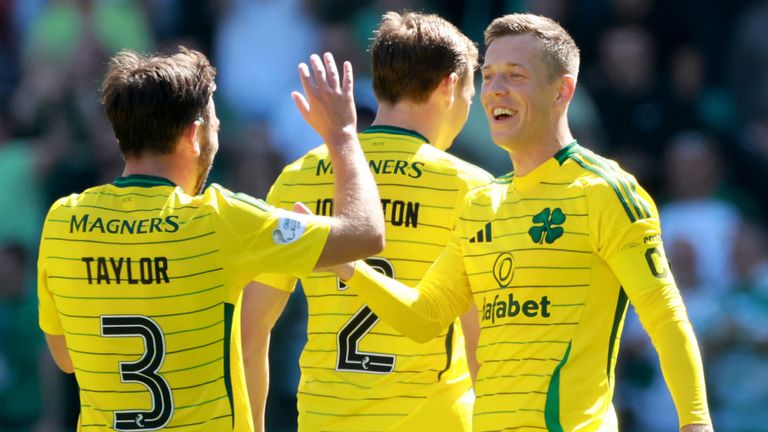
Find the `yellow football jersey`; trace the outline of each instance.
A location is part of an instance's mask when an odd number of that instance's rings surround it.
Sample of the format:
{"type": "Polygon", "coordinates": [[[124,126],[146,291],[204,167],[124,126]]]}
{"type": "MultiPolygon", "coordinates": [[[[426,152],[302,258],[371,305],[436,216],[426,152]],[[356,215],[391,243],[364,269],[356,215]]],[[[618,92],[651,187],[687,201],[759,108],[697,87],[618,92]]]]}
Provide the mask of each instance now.
{"type": "MultiPolygon", "coordinates": [[[[420,316],[436,316],[437,324],[451,319],[473,301],[478,309],[481,331],[477,355],[481,365],[475,388],[474,430],[617,431],[616,417],[611,402],[614,386],[614,368],[628,299],[632,299],[650,335],[660,334],[658,323],[689,323],[668,267],[661,240],[657,209],[648,194],[638,186],[634,178],[609,161],[573,143],[524,177],[507,176],[486,187],[473,190],[467,195],[451,242],[419,285],[420,291],[394,297],[376,289],[388,283],[361,264],[348,285],[363,296],[384,319],[396,324],[404,306],[417,309],[420,316]]],[[[673,385],[673,391],[696,393],[683,395],[679,409],[686,422],[707,423],[708,418],[702,380],[673,385]]],[[[656,346],[669,346],[671,340],[660,340],[656,346]]],[[[675,371],[665,370],[671,380],[675,371]]]]}
{"type": "MultiPolygon", "coordinates": [[[[301,379],[298,391],[299,429],[306,431],[331,430],[381,431],[388,430],[466,430],[469,426],[471,411],[471,397],[465,397],[472,384],[467,369],[463,338],[459,321],[445,326],[441,335],[424,344],[412,342],[381,321],[359,297],[330,273],[316,273],[300,280],[308,302],[308,340],[300,359],[301,379]]],[[[415,132],[390,126],[373,126],[359,135],[360,141],[378,185],[386,222],[386,247],[380,255],[366,260],[377,270],[412,286],[418,282],[449,240],[461,200],[469,189],[492,182],[490,174],[428,144],[426,139],[415,132]]],[[[331,166],[325,146],[320,146],[287,167],[275,183],[268,197],[268,203],[290,209],[295,202],[304,202],[317,214],[331,215],[334,189],[331,166]]],[[[283,290],[292,290],[296,279],[266,273],[256,280],[283,290]]]]}
{"type": "Polygon", "coordinates": [[[133,175],[57,200],[48,213],[42,235],[38,265],[39,322],[46,334],[65,335],[80,390],[81,410],[79,431],[121,430],[139,431],[166,428],[188,431],[245,431],[253,429],[242,370],[233,338],[239,338],[239,320],[232,321],[234,308],[243,287],[264,269],[285,271],[301,277],[313,270],[331,227],[323,218],[309,218],[273,208],[246,195],[231,192],[214,184],[199,196],[189,196],[165,178],[133,175]]]}

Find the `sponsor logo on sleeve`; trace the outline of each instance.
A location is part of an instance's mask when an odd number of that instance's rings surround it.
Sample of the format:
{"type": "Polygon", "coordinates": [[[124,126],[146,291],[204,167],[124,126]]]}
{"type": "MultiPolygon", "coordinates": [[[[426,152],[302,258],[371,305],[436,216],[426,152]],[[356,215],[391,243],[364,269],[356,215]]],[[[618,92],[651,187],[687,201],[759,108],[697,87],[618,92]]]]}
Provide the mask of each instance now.
{"type": "Polygon", "coordinates": [[[277,228],[273,230],[272,235],[274,244],[288,244],[293,242],[302,236],[302,235],[306,229],[306,224],[300,219],[290,214],[281,212],[281,214],[278,219],[278,223],[277,228]]]}

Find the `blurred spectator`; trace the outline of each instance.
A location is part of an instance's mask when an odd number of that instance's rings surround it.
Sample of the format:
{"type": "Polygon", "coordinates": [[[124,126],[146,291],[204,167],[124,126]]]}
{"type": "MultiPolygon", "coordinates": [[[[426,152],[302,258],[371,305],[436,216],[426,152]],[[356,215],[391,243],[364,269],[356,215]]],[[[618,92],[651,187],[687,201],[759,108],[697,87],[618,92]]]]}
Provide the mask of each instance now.
{"type": "MultiPolygon", "coordinates": [[[[282,156],[282,161],[289,162],[320,143],[319,138],[310,127],[303,122],[290,96],[291,91],[299,89],[297,66],[300,62],[307,62],[308,54],[319,51],[318,35],[323,33],[307,13],[303,0],[230,0],[215,36],[215,58],[217,58],[219,94],[243,122],[266,122],[275,146],[273,150],[282,156]]],[[[248,143],[245,145],[265,145],[265,143],[248,143]]]]}
{"type": "Polygon", "coordinates": [[[214,166],[216,181],[230,186],[233,190],[246,192],[257,197],[266,197],[273,182],[287,162],[273,149],[274,144],[267,123],[253,121],[228,134],[231,142],[242,144],[221,147],[217,165],[224,165],[229,169],[219,170],[214,166]]]}
{"type": "Polygon", "coordinates": [[[17,82],[19,74],[18,55],[19,45],[19,39],[18,30],[15,24],[14,16],[14,2],[8,1],[0,1],[0,108],[0,112],[4,111],[14,87],[17,82]]]}
{"type": "Polygon", "coordinates": [[[269,117],[275,103],[286,99],[290,101],[290,91],[298,87],[297,65],[301,62],[306,62],[309,53],[317,52],[318,46],[316,39],[319,30],[305,10],[301,0],[230,0],[216,31],[214,44],[218,73],[217,78],[219,95],[245,119],[263,119],[269,117]]]}
{"type": "Polygon", "coordinates": [[[691,46],[682,46],[675,50],[671,58],[670,75],[670,110],[674,126],[679,129],[685,128],[700,129],[707,128],[723,136],[734,132],[736,115],[730,97],[723,88],[707,86],[707,73],[705,65],[705,60],[700,51],[691,46]]]}
{"type": "Polygon", "coordinates": [[[35,250],[38,242],[45,210],[45,201],[40,176],[43,172],[39,150],[26,140],[10,136],[8,132],[8,120],[0,114],[0,208],[5,210],[0,215],[0,244],[10,241],[18,242],[28,250],[35,250]]]}
{"type": "Polygon", "coordinates": [[[148,17],[157,43],[161,48],[173,49],[180,45],[203,52],[210,57],[213,50],[213,41],[214,35],[224,9],[228,6],[229,0],[153,0],[140,2],[148,17]]]}
{"type": "Polygon", "coordinates": [[[738,138],[740,152],[737,161],[741,170],[744,185],[752,190],[762,204],[762,215],[768,214],[768,158],[768,52],[765,48],[768,44],[768,2],[752,2],[739,14],[728,56],[725,62],[728,73],[728,83],[734,98],[737,102],[743,127],[738,138]]]}
{"type": "Polygon", "coordinates": [[[148,50],[154,47],[146,18],[138,3],[126,0],[56,0],[48,2],[30,24],[28,32],[24,37],[25,45],[22,52],[22,79],[14,97],[13,112],[24,127],[26,133],[38,132],[50,118],[74,105],[84,109],[86,115],[97,110],[86,107],[98,107],[98,82],[108,56],[121,49],[148,50]]]}
{"type": "Polygon", "coordinates": [[[664,102],[664,93],[658,72],[656,52],[652,37],[646,28],[634,25],[627,25],[609,29],[601,37],[599,43],[599,68],[585,68],[584,77],[604,120],[603,125],[607,134],[606,144],[609,152],[653,194],[658,190],[660,182],[652,155],[659,153],[663,147],[664,139],[670,128],[669,108],[664,102]]]}
{"type": "Polygon", "coordinates": [[[727,66],[729,83],[735,100],[739,101],[740,115],[746,121],[753,121],[768,117],[768,50],[765,49],[768,44],[768,1],[753,2],[743,10],[738,18],[729,53],[725,62],[727,66]]]}
{"type": "Polygon", "coordinates": [[[718,419],[719,429],[730,431],[765,431],[765,408],[768,404],[768,329],[766,325],[768,319],[768,237],[764,227],[753,223],[744,223],[739,229],[733,253],[734,272],[736,276],[733,288],[724,301],[723,317],[720,321],[721,335],[712,342],[718,344],[718,355],[710,357],[710,368],[709,383],[714,417],[718,419]]]}
{"type": "Polygon", "coordinates": [[[126,0],[53,0],[48,2],[36,20],[32,23],[25,48],[25,55],[44,56],[47,60],[63,65],[69,65],[82,62],[83,58],[78,56],[83,43],[95,43],[102,50],[109,54],[125,48],[146,51],[152,47],[151,34],[144,11],[138,2],[126,0]]]}
{"type": "Polygon", "coordinates": [[[33,286],[29,277],[32,267],[28,261],[26,250],[19,244],[0,241],[0,425],[3,432],[56,431],[61,430],[61,399],[63,395],[60,386],[59,374],[45,346],[42,335],[37,326],[37,306],[33,286]]]}
{"type": "Polygon", "coordinates": [[[739,170],[740,185],[751,192],[762,205],[760,213],[755,216],[768,215],[768,113],[762,118],[748,123],[743,127],[737,141],[739,145],[736,152],[737,156],[734,162],[735,167],[739,170]]]}
{"type": "Polygon", "coordinates": [[[669,199],[659,208],[665,245],[671,245],[682,239],[692,245],[697,264],[697,280],[704,281],[713,289],[712,295],[718,295],[726,291],[733,278],[729,257],[740,218],[740,212],[735,205],[722,199],[719,194],[726,188],[722,175],[722,161],[712,140],[700,132],[687,132],[676,135],[665,154],[665,169],[669,199]]]}

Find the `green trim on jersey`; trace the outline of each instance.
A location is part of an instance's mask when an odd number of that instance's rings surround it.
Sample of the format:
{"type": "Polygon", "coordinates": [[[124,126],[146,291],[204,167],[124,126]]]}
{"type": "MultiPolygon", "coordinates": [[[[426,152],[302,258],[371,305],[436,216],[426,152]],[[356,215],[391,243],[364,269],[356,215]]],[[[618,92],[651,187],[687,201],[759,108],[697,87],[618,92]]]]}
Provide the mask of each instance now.
{"type": "Polygon", "coordinates": [[[560,371],[567,361],[573,344],[570,341],[569,343],[564,356],[560,363],[556,366],[553,372],[548,389],[545,405],[545,420],[547,428],[550,432],[563,432],[563,428],[560,422],[560,371]]]}
{"type": "Polygon", "coordinates": [[[575,152],[577,152],[580,147],[577,140],[575,140],[570,143],[561,149],[553,156],[558,162],[562,166],[565,161],[575,152]]]}
{"type": "Polygon", "coordinates": [[[625,195],[628,197],[639,217],[639,219],[644,219],[650,217],[650,213],[644,205],[645,213],[636,202],[643,202],[636,190],[635,182],[628,178],[606,162],[606,160],[587,150],[580,147],[579,153],[586,161],[603,169],[619,182],[625,195]]]}
{"type": "Polygon", "coordinates": [[[231,335],[235,305],[225,302],[224,305],[224,355],[223,364],[225,385],[231,411],[232,426],[234,427],[235,414],[234,407],[234,403],[232,385],[232,380],[230,364],[231,335]]]}
{"type": "MultiPolygon", "coordinates": [[[[437,380],[440,381],[444,373],[450,369],[452,361],[453,344],[453,340],[454,328],[455,323],[451,323],[446,334],[445,339],[445,346],[446,364],[443,370],[440,371],[437,376],[437,380]]],[[[436,353],[441,355],[443,353],[436,353]]]]}
{"type": "Polygon", "coordinates": [[[586,170],[592,172],[605,180],[611,187],[614,191],[623,207],[631,222],[635,222],[637,218],[634,213],[630,210],[628,203],[622,194],[614,176],[607,173],[602,169],[591,165],[586,161],[581,159],[583,155],[579,153],[573,153],[568,157],[586,170]]]}
{"type": "Polygon", "coordinates": [[[620,323],[627,309],[628,301],[628,296],[622,287],[619,292],[616,308],[609,341],[606,375],[609,382],[611,381],[611,368],[614,351],[614,345],[616,341],[620,323]]]}
{"type": "Polygon", "coordinates": [[[493,183],[500,184],[507,184],[511,183],[514,177],[514,171],[509,172],[509,173],[502,175],[498,177],[493,180],[493,183]]]}
{"type": "Polygon", "coordinates": [[[361,132],[362,134],[377,133],[383,133],[408,136],[416,138],[425,142],[425,143],[429,143],[429,140],[418,132],[400,127],[384,125],[374,125],[361,132]]]}
{"type": "Polygon", "coordinates": [[[155,176],[139,174],[134,174],[117,178],[111,183],[118,187],[144,187],[169,186],[173,187],[178,186],[171,181],[165,178],[155,176]]]}
{"type": "Polygon", "coordinates": [[[255,198],[243,193],[222,190],[222,192],[226,197],[231,198],[250,205],[255,207],[264,212],[269,212],[271,208],[266,202],[261,199],[255,198]]]}

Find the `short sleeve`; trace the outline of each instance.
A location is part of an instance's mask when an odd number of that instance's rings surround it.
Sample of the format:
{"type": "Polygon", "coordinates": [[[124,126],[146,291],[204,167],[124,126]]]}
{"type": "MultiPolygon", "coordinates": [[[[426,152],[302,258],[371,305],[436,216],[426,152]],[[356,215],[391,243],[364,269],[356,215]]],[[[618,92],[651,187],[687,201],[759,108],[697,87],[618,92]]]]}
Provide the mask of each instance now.
{"type": "MultiPolygon", "coordinates": [[[[52,335],[64,335],[63,327],[55,304],[53,295],[49,289],[47,274],[47,253],[46,242],[43,237],[41,241],[39,253],[37,275],[38,311],[39,327],[46,333],[52,335]]],[[[45,234],[45,227],[43,231],[45,234]]]]}
{"type": "Polygon", "coordinates": [[[245,272],[252,275],[268,272],[275,273],[286,273],[298,277],[305,276],[313,270],[322,251],[330,231],[331,220],[325,217],[301,214],[274,208],[261,201],[244,194],[232,193],[220,187],[211,187],[209,192],[220,195],[211,200],[218,208],[219,218],[217,232],[226,261],[237,272],[245,272]]]}
{"type": "MultiPolygon", "coordinates": [[[[265,273],[258,275],[253,281],[270,286],[281,291],[289,292],[293,292],[295,288],[298,279],[291,275],[283,273],[265,273]]],[[[285,170],[272,185],[266,199],[267,203],[268,204],[274,207],[280,207],[282,186],[284,182],[285,170]]]]}
{"type": "Polygon", "coordinates": [[[263,273],[255,277],[254,281],[271,287],[281,291],[289,292],[293,292],[296,286],[297,278],[288,274],[280,273],[263,273]]]}

